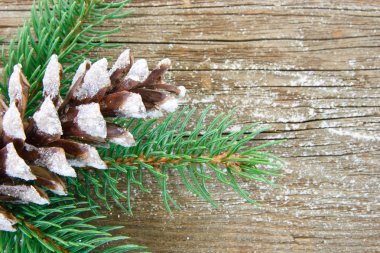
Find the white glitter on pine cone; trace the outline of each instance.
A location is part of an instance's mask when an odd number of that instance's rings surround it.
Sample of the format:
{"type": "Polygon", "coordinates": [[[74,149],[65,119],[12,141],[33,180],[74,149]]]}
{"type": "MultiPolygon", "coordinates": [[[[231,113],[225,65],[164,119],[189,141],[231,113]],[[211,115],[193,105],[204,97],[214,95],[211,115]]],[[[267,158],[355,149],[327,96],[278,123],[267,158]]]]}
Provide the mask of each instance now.
{"type": "Polygon", "coordinates": [[[53,181],[54,183],[54,190],[53,188],[49,189],[52,192],[56,194],[61,196],[65,196],[67,195],[67,191],[63,186],[62,184],[59,184],[53,181]]]}
{"type": "Polygon", "coordinates": [[[54,150],[47,148],[42,148],[39,152],[41,156],[41,158],[35,161],[37,163],[35,164],[40,164],[41,166],[45,166],[51,171],[59,175],[67,177],[76,177],[77,175],[75,171],[69,164],[66,158],[64,151],[60,152],[55,152],[54,150]]]}
{"type": "Polygon", "coordinates": [[[36,150],[40,156],[40,158],[34,161],[35,164],[40,166],[45,167],[52,172],[62,176],[69,177],[75,177],[77,176],[75,171],[69,164],[66,158],[65,152],[62,148],[54,147],[45,147],[37,148],[29,144],[25,144],[25,148],[29,151],[36,150]]]}
{"type": "Polygon", "coordinates": [[[19,112],[15,104],[15,102],[11,102],[10,106],[4,115],[3,120],[3,128],[4,132],[6,135],[11,137],[17,139],[25,140],[26,138],[20,113],[19,112]]]}
{"type": "Polygon", "coordinates": [[[39,131],[51,135],[55,135],[57,134],[62,135],[62,128],[57,111],[50,97],[46,97],[40,108],[33,116],[33,120],[34,120],[39,131]]]}
{"type": "Polygon", "coordinates": [[[76,159],[69,159],[68,161],[72,166],[79,167],[84,167],[88,166],[93,167],[99,169],[107,169],[107,165],[105,163],[100,157],[96,149],[96,148],[93,147],[89,145],[81,143],[81,145],[85,146],[88,152],[86,157],[84,157],[76,159]]]}
{"type": "Polygon", "coordinates": [[[89,103],[91,104],[86,104],[80,105],[76,107],[78,110],[78,114],[74,122],[77,123],[80,129],[81,130],[87,134],[94,137],[105,138],[106,138],[107,134],[106,122],[102,115],[100,111],[100,108],[98,103],[89,103]]]}
{"type": "Polygon", "coordinates": [[[129,95],[118,110],[118,114],[123,117],[141,118],[145,118],[146,114],[146,109],[144,105],[140,94],[134,93],[130,93],[129,95]]]}
{"type": "Polygon", "coordinates": [[[11,177],[20,178],[26,180],[26,181],[31,180],[35,180],[36,178],[32,173],[29,166],[25,163],[25,162],[17,153],[14,147],[13,143],[10,143],[6,145],[7,153],[5,162],[5,166],[6,174],[11,177]]]}
{"type": "Polygon", "coordinates": [[[107,60],[104,58],[93,64],[87,72],[85,76],[83,85],[78,88],[74,93],[74,97],[80,100],[93,97],[102,89],[110,86],[111,83],[107,69],[108,64],[107,60]]]}
{"type": "Polygon", "coordinates": [[[167,97],[160,106],[161,109],[166,111],[169,112],[174,112],[178,107],[178,103],[176,99],[171,97],[167,97]]]}
{"type": "Polygon", "coordinates": [[[130,63],[130,49],[127,49],[121,53],[117,60],[112,67],[109,72],[110,77],[117,69],[123,69],[127,67],[130,63]]]}
{"type": "Polygon", "coordinates": [[[134,139],[132,134],[129,132],[127,132],[122,135],[117,137],[109,138],[109,141],[113,143],[117,144],[124,147],[130,147],[135,145],[136,143],[134,139]]]}
{"type": "Polygon", "coordinates": [[[57,96],[59,95],[60,83],[60,73],[62,69],[61,65],[58,61],[58,56],[54,53],[51,57],[46,69],[44,77],[42,81],[43,83],[43,93],[46,97],[47,94],[52,99],[57,96]]]}
{"type": "Polygon", "coordinates": [[[89,149],[89,155],[86,162],[88,166],[90,166],[99,169],[107,169],[107,165],[105,163],[100,157],[96,149],[95,148],[90,146],[89,149]]]}
{"type": "Polygon", "coordinates": [[[181,98],[185,97],[187,89],[186,91],[186,88],[183,86],[179,86],[177,87],[180,91],[180,92],[178,96],[181,98]]]}
{"type": "Polygon", "coordinates": [[[49,200],[40,195],[40,194],[33,186],[19,185],[15,186],[9,185],[0,185],[0,194],[16,198],[21,200],[21,202],[26,203],[33,203],[41,205],[49,204],[49,200]]]}
{"type": "Polygon", "coordinates": [[[72,83],[70,89],[72,88],[72,87],[82,75],[84,75],[87,69],[86,66],[89,65],[91,66],[91,62],[87,60],[84,61],[84,62],[80,64],[73,78],[72,83]]]}
{"type": "Polygon", "coordinates": [[[152,110],[148,110],[146,114],[148,118],[159,118],[163,116],[163,114],[160,110],[154,109],[150,109],[152,110]]]}
{"type": "Polygon", "coordinates": [[[5,231],[11,232],[15,232],[17,230],[12,226],[14,225],[18,222],[9,219],[2,213],[0,213],[0,230],[5,231]]]}
{"type": "Polygon", "coordinates": [[[157,65],[157,69],[158,68],[162,65],[166,65],[167,67],[168,68],[169,68],[171,64],[171,60],[168,58],[164,58],[166,59],[162,59],[157,65]]]}
{"type": "Polygon", "coordinates": [[[149,70],[147,61],[144,59],[139,59],[133,64],[130,70],[126,76],[124,80],[131,79],[135,81],[142,82],[147,78],[149,74],[149,70]]]}
{"type": "Polygon", "coordinates": [[[21,100],[22,98],[22,93],[21,72],[22,65],[20,64],[14,65],[13,72],[10,77],[9,81],[9,85],[8,92],[10,100],[10,103],[14,102],[16,100],[21,100]]]}

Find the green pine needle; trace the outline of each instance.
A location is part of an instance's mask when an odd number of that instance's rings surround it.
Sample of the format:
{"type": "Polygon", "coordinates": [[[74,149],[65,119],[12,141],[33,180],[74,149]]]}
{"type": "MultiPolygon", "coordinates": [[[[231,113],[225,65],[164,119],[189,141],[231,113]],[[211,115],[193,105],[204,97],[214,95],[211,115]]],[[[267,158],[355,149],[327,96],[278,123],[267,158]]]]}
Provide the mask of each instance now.
{"type": "MultiPolygon", "coordinates": [[[[116,226],[98,227],[91,225],[91,221],[106,218],[103,216],[89,216],[91,209],[86,202],[77,202],[75,198],[71,196],[65,197],[50,197],[51,203],[48,207],[34,204],[22,205],[7,205],[8,209],[12,211],[19,221],[17,225],[18,229],[16,232],[0,232],[0,252],[10,252],[27,253],[34,252],[43,253],[60,252],[64,253],[71,252],[90,252],[112,242],[127,239],[127,237],[121,236],[111,236],[110,231],[121,228],[116,226]]],[[[105,252],[134,252],[144,250],[144,248],[133,244],[127,244],[107,249],[105,252]]]]}
{"type": "Polygon", "coordinates": [[[146,193],[149,186],[144,186],[144,177],[148,174],[152,174],[156,179],[161,189],[165,207],[170,211],[172,206],[179,207],[169,193],[168,185],[170,171],[175,171],[190,192],[202,198],[217,207],[207,187],[207,182],[215,178],[221,183],[230,187],[235,190],[244,198],[253,204],[257,204],[247,192],[239,187],[238,178],[246,179],[275,186],[271,179],[280,175],[282,164],[281,160],[275,156],[262,150],[280,142],[282,140],[270,141],[254,147],[251,142],[256,136],[268,129],[267,127],[260,127],[258,123],[245,127],[239,131],[226,133],[228,128],[234,123],[231,119],[233,111],[226,115],[220,114],[206,127],[204,123],[209,113],[209,107],[199,117],[194,119],[194,109],[185,108],[179,112],[170,114],[159,123],[156,119],[146,120],[124,119],[115,120],[116,123],[130,129],[136,140],[136,146],[127,148],[112,144],[110,148],[100,148],[99,152],[110,168],[105,171],[94,171],[79,169],[80,179],[69,179],[69,183],[79,196],[86,198],[91,205],[96,205],[100,201],[110,210],[109,201],[111,200],[125,211],[132,212],[131,197],[131,188],[135,186],[146,193]],[[190,119],[198,123],[190,131],[187,127],[190,119]]]}
{"type": "MultiPolygon", "coordinates": [[[[0,232],[0,252],[89,252],[115,240],[122,240],[126,237],[112,236],[109,232],[117,227],[94,227],[90,222],[98,217],[98,204],[104,204],[109,210],[111,201],[127,212],[132,212],[131,193],[134,186],[147,193],[151,186],[145,184],[144,179],[149,173],[155,177],[161,190],[165,207],[170,211],[172,207],[179,207],[170,194],[169,183],[172,175],[180,177],[189,191],[217,207],[207,187],[208,181],[216,179],[221,183],[235,190],[244,198],[252,203],[257,204],[245,190],[239,187],[240,178],[255,182],[273,185],[272,178],[280,175],[282,164],[280,159],[264,150],[282,141],[272,141],[253,147],[251,141],[258,135],[268,129],[255,124],[245,127],[239,131],[228,133],[227,129],[233,124],[232,112],[226,115],[219,115],[206,126],[204,124],[209,114],[209,107],[196,119],[194,109],[185,108],[180,111],[169,115],[163,120],[151,120],[119,119],[114,122],[131,130],[138,144],[134,147],[126,148],[112,144],[109,149],[100,148],[99,151],[103,159],[108,163],[109,169],[104,171],[83,169],[78,169],[78,179],[67,178],[72,193],[76,196],[85,199],[83,203],[72,197],[60,198],[51,197],[52,204],[48,206],[6,204],[19,219],[18,232],[0,232]],[[198,122],[192,129],[187,128],[190,122],[198,122]]],[[[41,83],[47,63],[52,54],[56,53],[64,67],[65,75],[61,91],[64,97],[76,68],[91,52],[99,48],[111,47],[106,43],[108,36],[118,31],[118,27],[105,30],[98,28],[108,20],[123,18],[129,14],[123,8],[130,0],[108,3],[99,0],[39,0],[32,8],[30,21],[25,23],[19,33],[17,41],[11,40],[6,53],[3,46],[2,59],[4,64],[3,81],[0,85],[0,92],[7,99],[7,83],[15,64],[21,63],[25,74],[31,85],[28,108],[26,116],[30,116],[37,109],[42,97],[41,83]]],[[[128,244],[106,249],[105,253],[143,250],[139,246],[128,244]]]]}
{"type": "MultiPolygon", "coordinates": [[[[42,79],[44,75],[45,69],[52,54],[57,54],[64,67],[65,78],[62,82],[62,96],[66,93],[71,80],[79,64],[88,57],[89,53],[100,48],[114,47],[119,45],[106,43],[109,36],[119,31],[119,26],[105,30],[103,25],[107,20],[125,18],[130,12],[123,9],[130,0],[107,3],[97,0],[39,0],[32,5],[30,21],[25,21],[23,27],[19,30],[17,40],[11,40],[7,48],[2,47],[3,80],[0,84],[0,92],[7,101],[8,97],[7,83],[15,65],[19,63],[23,65],[23,72],[31,84],[26,116],[30,116],[38,107],[42,98],[42,79]]],[[[112,236],[109,232],[119,227],[95,227],[88,222],[101,216],[90,216],[86,219],[82,218],[90,211],[95,211],[96,206],[78,202],[73,197],[61,198],[52,198],[50,207],[34,205],[19,205],[7,204],[7,208],[20,220],[17,232],[0,232],[0,252],[89,252],[116,240],[123,240],[127,237],[112,236]]],[[[127,244],[105,250],[105,252],[124,252],[144,249],[139,246],[127,244]]]]}

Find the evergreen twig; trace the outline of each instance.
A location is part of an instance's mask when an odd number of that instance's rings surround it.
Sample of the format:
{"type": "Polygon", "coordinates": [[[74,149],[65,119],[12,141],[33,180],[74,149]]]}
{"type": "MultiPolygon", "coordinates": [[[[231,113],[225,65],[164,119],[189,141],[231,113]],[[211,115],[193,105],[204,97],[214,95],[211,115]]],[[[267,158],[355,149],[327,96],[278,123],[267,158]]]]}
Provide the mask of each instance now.
{"type": "Polygon", "coordinates": [[[149,191],[144,185],[143,178],[150,172],[157,180],[161,189],[165,206],[170,213],[171,205],[178,206],[169,193],[168,185],[169,177],[169,171],[176,171],[190,192],[217,206],[207,188],[206,183],[214,178],[220,182],[234,189],[244,198],[252,203],[257,204],[246,191],[240,188],[237,178],[243,178],[275,186],[270,177],[280,176],[279,172],[282,166],[281,160],[272,154],[264,152],[263,149],[281,142],[281,140],[270,141],[254,147],[250,142],[259,134],[268,129],[267,127],[259,127],[259,123],[253,124],[235,132],[227,133],[226,129],[234,123],[231,119],[233,111],[226,115],[220,114],[206,127],[205,121],[209,112],[209,108],[204,111],[200,117],[196,119],[197,124],[192,130],[186,129],[190,119],[194,120],[195,109],[184,108],[181,112],[171,114],[161,122],[154,119],[146,121],[125,119],[117,120],[116,123],[126,127],[132,127],[131,131],[136,138],[137,146],[129,148],[113,145],[108,149],[99,149],[103,159],[107,161],[110,169],[106,171],[91,171],[84,169],[79,170],[84,180],[69,179],[72,186],[80,196],[87,198],[92,205],[96,205],[100,199],[110,209],[108,202],[111,198],[117,205],[128,212],[132,212],[131,197],[131,189],[133,185],[145,192],[149,191]],[[125,189],[125,185],[119,186],[120,181],[127,184],[127,190],[124,194],[119,188],[125,189]],[[93,190],[96,194],[98,201],[89,192],[93,190]]]}
{"type": "MultiPolygon", "coordinates": [[[[86,202],[77,202],[75,198],[69,196],[65,197],[51,197],[51,204],[47,207],[36,205],[8,206],[12,209],[17,208],[17,217],[19,220],[18,231],[13,233],[7,232],[0,232],[0,252],[17,252],[22,253],[37,252],[41,253],[60,252],[64,253],[71,252],[89,252],[103,245],[114,241],[127,239],[127,237],[121,236],[113,236],[108,232],[121,227],[96,227],[88,223],[94,220],[105,218],[104,216],[90,216],[87,218],[83,218],[84,214],[91,210],[86,202]]],[[[125,252],[135,250],[143,250],[144,248],[136,245],[128,244],[109,249],[109,252],[125,252]]]]}
{"type": "Polygon", "coordinates": [[[125,17],[131,13],[123,9],[130,0],[123,0],[118,2],[106,3],[102,1],[90,0],[83,1],[71,0],[41,0],[32,5],[30,21],[25,21],[23,26],[19,31],[17,40],[12,39],[7,50],[9,56],[6,57],[5,47],[2,48],[2,59],[4,66],[4,70],[3,81],[0,86],[2,95],[6,98],[8,93],[6,84],[13,70],[13,66],[18,63],[22,64],[24,73],[31,85],[27,116],[31,115],[37,107],[38,103],[41,99],[41,82],[50,56],[54,53],[58,55],[60,63],[64,65],[65,78],[62,82],[61,94],[65,94],[71,79],[77,68],[80,63],[89,56],[89,53],[100,48],[106,48],[120,46],[117,44],[106,44],[110,35],[119,31],[120,27],[101,29],[99,27],[110,19],[120,19],[125,17]]]}
{"type": "MultiPolygon", "coordinates": [[[[49,59],[53,53],[59,55],[59,60],[65,67],[65,77],[61,91],[64,94],[73,75],[78,66],[88,55],[92,51],[101,48],[119,46],[105,43],[110,35],[118,31],[119,27],[107,29],[99,28],[102,24],[111,19],[125,18],[130,12],[123,9],[130,0],[108,3],[97,0],[39,0],[32,5],[30,21],[25,21],[23,26],[19,31],[17,39],[11,40],[7,49],[3,46],[2,50],[3,74],[3,81],[0,85],[0,92],[6,100],[8,95],[7,86],[8,80],[13,70],[13,66],[19,63],[23,65],[23,72],[29,81],[31,85],[27,110],[27,116],[31,115],[38,107],[42,97],[41,90],[41,82],[49,59]]],[[[10,203],[6,206],[19,220],[17,232],[0,232],[0,252],[89,252],[104,244],[119,240],[123,240],[127,237],[119,236],[113,236],[108,232],[121,227],[96,227],[88,223],[94,220],[105,217],[96,215],[89,216],[88,211],[95,209],[94,204],[90,207],[84,202],[79,202],[73,197],[60,198],[52,197],[50,207],[35,205],[15,205],[10,203]],[[84,214],[89,218],[82,218],[84,214]]],[[[105,250],[105,252],[124,252],[132,250],[143,250],[140,246],[127,244],[105,250]]]]}
{"type": "MultiPolygon", "coordinates": [[[[8,204],[7,208],[12,209],[19,220],[17,233],[0,232],[0,252],[89,252],[102,244],[126,238],[110,236],[109,231],[118,227],[107,227],[97,228],[89,224],[93,219],[101,218],[97,215],[81,218],[88,211],[96,211],[99,200],[110,210],[109,199],[113,201],[128,212],[132,211],[131,197],[132,187],[136,186],[143,191],[149,191],[144,185],[144,179],[149,173],[156,178],[161,189],[165,206],[170,211],[172,206],[178,206],[169,193],[168,184],[170,171],[175,171],[190,191],[216,206],[207,187],[207,182],[215,178],[220,182],[234,189],[243,197],[252,203],[257,204],[246,191],[239,187],[239,178],[244,178],[262,183],[274,185],[270,178],[278,175],[281,168],[281,161],[275,156],[262,150],[281,141],[273,141],[253,147],[251,141],[259,134],[268,129],[254,124],[235,132],[228,133],[227,129],[232,125],[232,111],[227,115],[219,115],[206,126],[204,125],[209,109],[205,110],[198,118],[194,120],[194,110],[186,108],[177,113],[170,114],[160,122],[154,119],[150,120],[120,119],[114,122],[130,129],[138,144],[134,147],[126,148],[112,144],[110,148],[99,148],[100,153],[109,166],[109,170],[99,171],[78,169],[78,179],[68,179],[73,193],[87,200],[85,204],[71,197],[60,199],[52,197],[52,204],[48,208],[34,205],[22,206],[8,204]],[[187,127],[190,121],[198,123],[191,130],[187,127]],[[126,183],[126,194],[121,189],[120,182],[126,183]]],[[[60,62],[66,65],[65,72],[67,79],[63,81],[62,94],[66,92],[70,79],[77,67],[90,52],[98,48],[110,46],[105,43],[109,35],[116,32],[118,28],[103,31],[96,28],[108,20],[125,17],[129,13],[122,10],[127,2],[107,3],[97,0],[41,0],[32,9],[31,22],[25,22],[17,41],[12,40],[9,45],[7,58],[3,47],[2,57],[4,64],[4,79],[1,85],[1,93],[7,98],[7,81],[15,64],[22,63],[24,73],[31,84],[31,93],[28,106],[27,117],[37,109],[41,96],[41,82],[48,59],[54,53],[58,54],[60,62]]],[[[141,250],[140,246],[124,245],[106,250],[106,252],[124,252],[130,250],[141,250]]]]}

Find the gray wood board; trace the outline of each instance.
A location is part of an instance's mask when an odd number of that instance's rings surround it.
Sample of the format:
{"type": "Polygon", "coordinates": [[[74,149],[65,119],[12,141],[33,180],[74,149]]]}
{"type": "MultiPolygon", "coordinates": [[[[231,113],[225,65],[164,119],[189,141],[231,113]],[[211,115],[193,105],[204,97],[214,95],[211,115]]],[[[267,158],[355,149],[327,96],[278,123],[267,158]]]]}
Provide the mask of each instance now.
{"type": "MultiPolygon", "coordinates": [[[[130,242],[146,245],[154,252],[380,252],[380,209],[379,198],[380,168],[380,73],[380,1],[298,1],[294,0],[278,1],[227,1],[135,1],[131,6],[134,10],[134,15],[107,25],[122,25],[122,32],[112,36],[109,43],[123,43],[132,49],[136,58],[147,58],[153,67],[160,58],[169,57],[174,65],[167,78],[189,88],[189,96],[182,102],[199,108],[198,114],[209,104],[213,108],[210,118],[220,112],[227,112],[236,106],[236,129],[249,123],[259,121],[272,125],[272,130],[259,136],[260,140],[286,138],[286,142],[270,149],[286,161],[285,177],[275,180],[282,188],[272,188],[246,181],[242,182],[243,188],[252,192],[252,197],[260,201],[260,207],[246,203],[234,191],[211,181],[209,188],[221,209],[216,209],[188,193],[176,174],[172,174],[170,184],[174,197],[184,208],[171,216],[165,211],[157,186],[152,186],[150,195],[134,191],[134,216],[128,216],[116,207],[102,224],[127,226],[116,233],[131,236],[130,242]]],[[[18,1],[0,0],[0,37],[4,37],[6,42],[17,34],[17,28],[29,14],[31,1],[18,1]]],[[[121,50],[98,51],[94,57],[109,56],[115,58],[121,50]]],[[[148,180],[146,186],[154,185],[154,180],[148,180]]]]}

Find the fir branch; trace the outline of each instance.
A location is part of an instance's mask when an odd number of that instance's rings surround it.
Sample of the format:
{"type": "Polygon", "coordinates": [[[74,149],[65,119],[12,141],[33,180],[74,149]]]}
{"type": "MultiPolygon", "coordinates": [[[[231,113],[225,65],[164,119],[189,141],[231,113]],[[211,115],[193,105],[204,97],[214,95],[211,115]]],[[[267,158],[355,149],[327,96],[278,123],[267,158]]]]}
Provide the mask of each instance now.
{"type": "Polygon", "coordinates": [[[70,0],[39,0],[32,7],[30,21],[25,21],[23,27],[19,32],[17,41],[11,39],[8,50],[8,59],[6,55],[5,47],[2,48],[2,58],[4,66],[4,71],[3,81],[0,85],[2,95],[7,99],[7,82],[13,70],[13,66],[19,63],[23,65],[23,72],[31,84],[27,116],[31,115],[35,110],[41,98],[41,82],[49,59],[53,53],[58,54],[60,63],[64,65],[66,77],[62,82],[62,86],[61,93],[65,94],[68,87],[69,81],[80,63],[87,57],[89,53],[100,48],[106,48],[118,46],[117,44],[106,44],[109,36],[119,31],[120,27],[116,27],[105,30],[98,28],[108,20],[124,18],[131,13],[123,9],[130,0],[125,0],[117,2],[107,3],[97,0],[88,0],[84,1],[70,0]]]}
{"type": "MultiPolygon", "coordinates": [[[[19,230],[14,233],[0,232],[0,252],[89,252],[103,244],[126,237],[112,237],[108,232],[116,227],[97,228],[87,223],[101,216],[93,216],[85,219],[78,217],[89,211],[96,211],[99,200],[110,210],[109,199],[131,213],[131,187],[136,186],[144,191],[148,191],[144,186],[144,177],[149,173],[155,176],[162,191],[165,206],[169,211],[172,205],[177,206],[168,189],[169,171],[176,171],[190,191],[216,206],[205,184],[215,177],[222,183],[238,191],[240,195],[249,201],[255,203],[244,190],[240,189],[237,178],[244,178],[273,185],[269,177],[277,176],[281,166],[279,159],[272,155],[261,150],[278,142],[270,142],[253,148],[247,143],[267,128],[260,128],[250,131],[258,125],[252,125],[236,132],[226,134],[226,129],[233,123],[230,119],[232,112],[225,116],[219,114],[206,128],[203,124],[209,110],[203,112],[192,131],[186,128],[195,111],[185,109],[177,114],[171,114],[161,122],[154,120],[140,120],[122,119],[114,122],[131,130],[132,134],[136,137],[137,145],[131,148],[125,148],[112,144],[110,149],[99,149],[103,159],[107,161],[110,169],[103,171],[79,169],[79,179],[68,179],[74,193],[88,200],[87,206],[77,207],[83,205],[72,198],[52,198],[53,205],[46,207],[31,205],[25,206],[7,205],[8,209],[12,209],[19,221],[19,230]],[[127,194],[121,193],[119,183],[123,179],[127,185],[127,194]],[[99,199],[94,198],[94,192],[99,199]]],[[[1,92],[7,97],[7,81],[15,64],[19,63],[23,64],[23,71],[31,85],[27,116],[31,115],[37,108],[41,99],[41,82],[48,60],[53,53],[58,54],[60,62],[66,65],[65,71],[67,78],[61,91],[65,95],[72,74],[89,52],[97,48],[108,47],[106,40],[110,34],[117,32],[118,28],[105,31],[96,29],[108,19],[121,18],[129,14],[121,11],[128,1],[115,3],[104,3],[98,0],[42,0],[32,7],[31,21],[25,23],[19,34],[19,40],[10,42],[8,60],[3,47],[4,77],[1,92]]],[[[122,245],[105,252],[122,252],[141,248],[134,245],[122,245]]]]}
{"type": "Polygon", "coordinates": [[[88,199],[89,203],[95,205],[100,200],[110,209],[108,202],[110,198],[120,207],[131,213],[131,189],[133,184],[144,191],[148,191],[144,186],[143,178],[150,172],[157,180],[161,189],[165,206],[170,211],[172,205],[178,206],[169,193],[168,187],[169,171],[176,171],[190,192],[201,197],[215,206],[218,206],[212,199],[206,185],[209,180],[215,178],[220,182],[234,189],[244,198],[250,202],[256,204],[246,191],[239,187],[238,178],[243,178],[262,183],[274,185],[270,177],[280,176],[282,161],[272,154],[263,151],[263,149],[281,142],[281,140],[270,141],[261,145],[252,147],[251,141],[259,134],[269,129],[265,127],[258,127],[260,124],[253,124],[238,131],[226,134],[227,130],[234,122],[230,119],[234,112],[232,111],[227,115],[220,114],[207,126],[203,125],[210,109],[205,110],[198,119],[192,119],[195,109],[185,108],[177,114],[171,114],[161,122],[154,120],[117,120],[116,123],[126,127],[133,127],[132,132],[136,139],[137,146],[129,148],[113,145],[108,149],[99,149],[103,159],[107,161],[110,169],[106,171],[96,171],[80,170],[83,180],[70,179],[70,183],[79,195],[88,199]],[[186,129],[190,119],[199,123],[191,130],[186,129]],[[124,187],[119,185],[120,181],[125,181],[127,186],[126,195],[119,189],[124,187]],[[89,192],[93,189],[99,200],[94,199],[89,192]]]}
{"type": "MultiPolygon", "coordinates": [[[[92,51],[101,48],[119,46],[115,44],[106,44],[108,37],[119,30],[119,26],[105,30],[102,24],[111,19],[122,19],[130,13],[122,9],[130,0],[108,3],[97,0],[41,0],[35,2],[32,7],[30,21],[25,21],[23,26],[19,31],[17,40],[11,40],[7,49],[3,46],[2,50],[3,74],[3,81],[0,85],[0,91],[4,98],[8,98],[7,83],[15,65],[19,63],[23,65],[23,72],[31,84],[26,116],[30,116],[38,107],[42,98],[41,89],[41,83],[48,61],[52,54],[57,54],[61,63],[65,65],[65,78],[62,82],[61,94],[65,94],[71,79],[78,66],[88,55],[92,51]]],[[[90,208],[84,203],[78,202],[73,198],[58,198],[52,197],[50,207],[34,205],[19,205],[7,204],[7,209],[12,210],[12,214],[19,219],[17,232],[0,232],[0,252],[88,252],[98,248],[102,245],[117,240],[122,240],[127,237],[112,236],[109,232],[120,227],[96,227],[90,224],[92,220],[102,218],[102,216],[91,216],[87,218],[80,218],[96,208],[93,204],[90,208]]],[[[124,252],[132,250],[142,250],[139,246],[126,244],[106,250],[105,252],[124,252]]]]}
{"type": "MultiPolygon", "coordinates": [[[[41,253],[50,252],[89,252],[100,247],[105,244],[127,239],[127,237],[121,236],[112,236],[109,232],[113,230],[121,228],[116,226],[106,227],[96,227],[90,224],[92,221],[104,218],[104,216],[89,216],[87,212],[91,211],[86,202],[76,202],[74,197],[51,197],[51,203],[48,207],[37,205],[23,205],[19,206],[9,205],[8,208],[14,209],[14,213],[18,219],[18,231],[14,232],[0,232],[0,252],[37,252],[41,253]],[[86,215],[88,218],[81,218],[86,215]]],[[[144,248],[136,245],[128,244],[111,248],[105,252],[126,252],[138,250],[143,250],[144,248]]]]}

